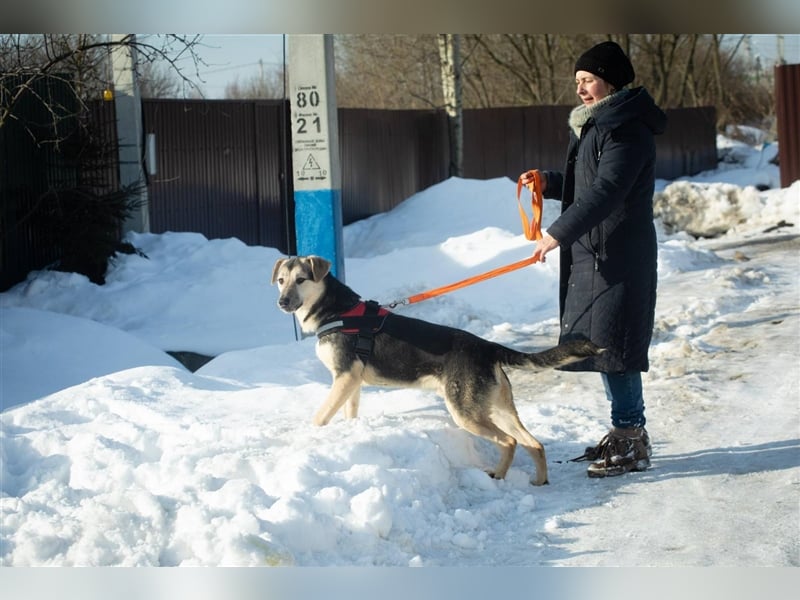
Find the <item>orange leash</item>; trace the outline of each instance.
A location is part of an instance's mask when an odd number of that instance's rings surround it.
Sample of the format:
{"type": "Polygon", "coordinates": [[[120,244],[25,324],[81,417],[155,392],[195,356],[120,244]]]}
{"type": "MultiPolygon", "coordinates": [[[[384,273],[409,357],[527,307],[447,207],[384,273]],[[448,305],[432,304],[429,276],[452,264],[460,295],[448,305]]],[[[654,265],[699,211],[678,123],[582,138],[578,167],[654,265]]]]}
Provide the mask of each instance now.
{"type": "Polygon", "coordinates": [[[532,218],[530,223],[521,201],[522,177],[518,178],[516,196],[524,234],[529,241],[541,240],[542,236],[541,229],[541,224],[543,205],[543,197],[541,175],[538,170],[529,171],[533,177],[533,182],[526,185],[531,192],[532,218]]]}
{"type": "MultiPolygon", "coordinates": [[[[398,305],[412,304],[451,292],[464,287],[519,269],[537,262],[532,256],[527,258],[457,282],[416,294],[389,304],[389,308],[394,308],[398,305]]],[[[541,223],[543,203],[541,176],[538,170],[533,170],[533,182],[526,185],[531,192],[532,216],[530,221],[521,203],[521,191],[523,186],[521,176],[517,184],[517,198],[519,211],[522,223],[523,232],[527,240],[533,241],[541,239],[541,223]]]]}

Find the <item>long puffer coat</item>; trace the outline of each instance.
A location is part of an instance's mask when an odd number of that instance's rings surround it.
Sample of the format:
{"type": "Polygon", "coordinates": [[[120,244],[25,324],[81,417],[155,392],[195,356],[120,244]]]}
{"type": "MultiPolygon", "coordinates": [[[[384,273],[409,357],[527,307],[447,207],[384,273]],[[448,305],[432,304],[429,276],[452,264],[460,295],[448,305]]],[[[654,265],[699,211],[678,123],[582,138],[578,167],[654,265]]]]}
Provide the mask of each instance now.
{"type": "Polygon", "coordinates": [[[615,372],[649,370],[648,351],[654,324],[657,277],[657,245],[652,206],[655,178],[655,134],[664,133],[666,116],[643,87],[618,92],[596,110],[580,130],[580,139],[571,130],[565,172],[547,171],[547,197],[562,199],[562,214],[546,231],[560,243],[560,295],[561,341],[584,336],[608,350],[603,354],[568,366],[564,370],[615,372]]]}

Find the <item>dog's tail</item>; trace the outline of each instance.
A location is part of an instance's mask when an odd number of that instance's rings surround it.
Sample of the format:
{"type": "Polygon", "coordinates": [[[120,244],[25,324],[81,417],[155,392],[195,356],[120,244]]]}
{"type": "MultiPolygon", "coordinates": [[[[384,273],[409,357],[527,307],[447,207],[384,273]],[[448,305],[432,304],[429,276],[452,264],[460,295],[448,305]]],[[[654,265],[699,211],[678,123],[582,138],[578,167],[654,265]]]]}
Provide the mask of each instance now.
{"type": "Polygon", "coordinates": [[[500,360],[503,364],[514,367],[533,367],[541,369],[550,368],[555,368],[573,363],[583,359],[601,354],[606,351],[587,339],[574,339],[562,343],[552,348],[540,352],[530,353],[525,353],[506,348],[501,352],[500,360]]]}

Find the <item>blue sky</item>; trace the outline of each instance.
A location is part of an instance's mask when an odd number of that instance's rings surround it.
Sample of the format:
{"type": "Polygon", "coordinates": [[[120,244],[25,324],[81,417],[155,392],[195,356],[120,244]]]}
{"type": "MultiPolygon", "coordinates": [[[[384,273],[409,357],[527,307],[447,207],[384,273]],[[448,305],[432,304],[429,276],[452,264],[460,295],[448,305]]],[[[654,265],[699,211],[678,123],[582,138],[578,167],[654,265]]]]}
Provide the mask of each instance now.
{"type": "MultiPolygon", "coordinates": [[[[205,82],[199,84],[207,98],[224,98],[225,86],[238,78],[243,82],[258,74],[262,66],[266,70],[270,70],[282,64],[284,35],[276,34],[204,34],[203,39],[203,47],[200,52],[208,67],[201,68],[201,75],[205,82]]],[[[777,37],[771,34],[753,34],[751,37],[753,54],[762,56],[767,69],[777,56],[777,37]]],[[[784,59],[790,63],[800,63],[800,34],[784,35],[784,59]]]]}
{"type": "Polygon", "coordinates": [[[201,75],[205,82],[199,84],[207,98],[223,98],[226,85],[238,79],[243,82],[258,74],[263,65],[264,70],[273,70],[283,63],[283,42],[285,36],[276,34],[229,34],[225,35],[205,34],[202,41],[203,45],[199,53],[208,66],[201,69],[201,75]]]}

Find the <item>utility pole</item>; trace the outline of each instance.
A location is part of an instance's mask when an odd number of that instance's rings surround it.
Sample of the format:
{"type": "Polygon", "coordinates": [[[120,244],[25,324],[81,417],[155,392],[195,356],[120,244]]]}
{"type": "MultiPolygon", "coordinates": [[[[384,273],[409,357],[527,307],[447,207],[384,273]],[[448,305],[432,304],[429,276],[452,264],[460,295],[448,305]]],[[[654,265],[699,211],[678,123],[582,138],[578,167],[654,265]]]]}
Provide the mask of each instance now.
{"type": "Polygon", "coordinates": [[[292,151],[297,249],[299,255],[315,254],[331,261],[333,275],[344,282],[344,266],[341,197],[341,178],[339,158],[338,128],[333,55],[333,36],[329,34],[311,34],[307,35],[289,35],[288,42],[292,151]]]}
{"type": "Polygon", "coordinates": [[[148,195],[143,164],[143,127],[141,102],[135,68],[136,60],[136,49],[132,43],[123,43],[130,34],[111,34],[111,41],[115,43],[112,47],[111,55],[114,89],[113,93],[116,112],[120,186],[132,186],[139,201],[139,207],[128,219],[123,226],[125,232],[133,231],[145,234],[150,231],[148,195]]]}

